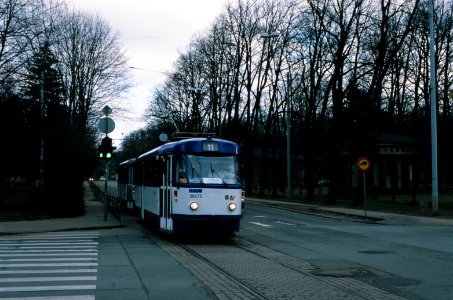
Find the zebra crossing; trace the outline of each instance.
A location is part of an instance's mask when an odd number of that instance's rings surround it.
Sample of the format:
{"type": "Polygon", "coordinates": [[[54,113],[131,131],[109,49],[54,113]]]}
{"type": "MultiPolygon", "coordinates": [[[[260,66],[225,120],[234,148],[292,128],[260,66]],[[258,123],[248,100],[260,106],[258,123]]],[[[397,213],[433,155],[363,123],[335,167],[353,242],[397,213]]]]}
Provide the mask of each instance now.
{"type": "Polygon", "coordinates": [[[54,299],[69,300],[94,300],[96,286],[98,262],[98,242],[99,234],[95,232],[55,232],[49,233],[8,236],[0,236],[0,299],[17,300],[50,300],[54,299]]]}

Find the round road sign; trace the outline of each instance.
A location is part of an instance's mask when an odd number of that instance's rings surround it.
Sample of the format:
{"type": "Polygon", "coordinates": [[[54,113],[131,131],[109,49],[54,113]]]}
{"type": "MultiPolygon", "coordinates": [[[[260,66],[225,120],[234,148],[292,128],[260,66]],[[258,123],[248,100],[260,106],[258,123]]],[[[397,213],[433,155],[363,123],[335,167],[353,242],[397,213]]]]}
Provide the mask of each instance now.
{"type": "Polygon", "coordinates": [[[103,117],[105,118],[101,118],[98,123],[98,127],[101,132],[107,134],[112,132],[115,128],[115,123],[112,118],[107,117],[103,117]]]}
{"type": "Polygon", "coordinates": [[[357,167],[358,165],[359,170],[363,171],[367,171],[371,167],[371,163],[369,159],[370,158],[364,157],[360,157],[357,162],[357,167]]]}
{"type": "Polygon", "coordinates": [[[164,142],[168,141],[168,135],[164,133],[161,133],[159,136],[159,140],[162,142],[164,142]]]}

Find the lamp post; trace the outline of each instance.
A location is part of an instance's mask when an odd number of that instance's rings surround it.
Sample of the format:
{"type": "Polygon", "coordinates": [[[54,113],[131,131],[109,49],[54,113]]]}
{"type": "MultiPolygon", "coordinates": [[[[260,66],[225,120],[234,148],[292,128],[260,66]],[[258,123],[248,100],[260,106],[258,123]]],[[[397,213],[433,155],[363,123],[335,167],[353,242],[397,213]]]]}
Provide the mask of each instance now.
{"type": "Polygon", "coordinates": [[[286,96],[287,104],[286,125],[287,123],[286,130],[287,143],[286,147],[287,167],[287,199],[290,200],[291,198],[291,193],[292,189],[291,182],[291,136],[290,138],[291,130],[291,113],[290,90],[290,74],[288,71],[287,76],[287,87],[286,96]]]}
{"type": "Polygon", "coordinates": [[[430,40],[430,77],[431,119],[431,140],[432,162],[432,214],[437,216],[438,212],[438,177],[437,144],[437,111],[436,98],[437,94],[436,85],[436,75],[435,64],[434,41],[433,8],[433,1],[431,0],[429,2],[429,18],[430,40]]]}

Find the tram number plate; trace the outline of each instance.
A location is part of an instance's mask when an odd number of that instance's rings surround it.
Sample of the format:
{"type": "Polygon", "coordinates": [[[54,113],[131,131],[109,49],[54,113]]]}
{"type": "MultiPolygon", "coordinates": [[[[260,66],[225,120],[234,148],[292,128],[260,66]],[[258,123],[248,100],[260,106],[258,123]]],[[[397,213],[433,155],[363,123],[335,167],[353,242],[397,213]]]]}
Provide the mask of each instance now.
{"type": "Polygon", "coordinates": [[[192,199],[201,199],[202,197],[202,189],[189,189],[189,198],[192,199]]]}

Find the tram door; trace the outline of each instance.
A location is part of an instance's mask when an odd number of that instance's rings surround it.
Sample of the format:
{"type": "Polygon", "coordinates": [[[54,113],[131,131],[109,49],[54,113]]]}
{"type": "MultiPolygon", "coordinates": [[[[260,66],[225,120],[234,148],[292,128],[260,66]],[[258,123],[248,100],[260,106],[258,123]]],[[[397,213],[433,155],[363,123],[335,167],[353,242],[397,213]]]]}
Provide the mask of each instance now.
{"type": "Polygon", "coordinates": [[[172,214],[171,199],[172,193],[171,195],[172,161],[172,155],[169,155],[166,159],[163,166],[162,171],[162,184],[160,188],[160,210],[159,208],[160,214],[160,228],[166,230],[170,231],[173,229],[173,225],[171,215],[172,214]]]}
{"type": "Polygon", "coordinates": [[[127,208],[129,209],[133,209],[135,205],[135,191],[133,175],[133,169],[134,168],[130,167],[128,169],[128,180],[126,188],[126,194],[127,208]]]}

